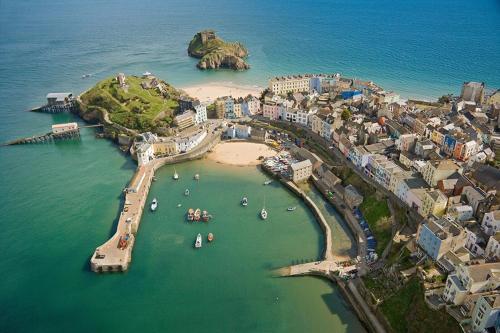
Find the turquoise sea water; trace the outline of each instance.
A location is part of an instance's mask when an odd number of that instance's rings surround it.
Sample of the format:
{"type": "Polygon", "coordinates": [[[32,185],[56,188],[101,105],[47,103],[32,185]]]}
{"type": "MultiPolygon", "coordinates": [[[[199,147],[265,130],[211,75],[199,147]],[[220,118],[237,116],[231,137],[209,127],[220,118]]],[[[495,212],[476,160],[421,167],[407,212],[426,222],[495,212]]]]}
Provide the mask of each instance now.
{"type": "MultiPolygon", "coordinates": [[[[310,214],[292,195],[278,187],[267,187],[270,224],[257,220],[262,175],[255,169],[223,167],[204,161],[178,166],[183,179],[174,185],[170,180],[171,168],[162,169],[151,193],[161,200],[157,214],[146,213],[140,230],[130,271],[124,274],[96,275],[88,271],[88,257],[113,231],[113,223],[119,210],[121,189],[127,184],[136,165],[107,141],[94,139],[94,131],[84,128],[80,142],[0,148],[1,213],[0,224],[0,332],[118,331],[236,331],[243,332],[364,331],[333,285],[314,278],[277,279],[269,276],[272,268],[320,256],[322,237],[310,214]],[[176,204],[181,203],[207,206],[217,218],[210,226],[184,224],[176,204]],[[217,241],[197,252],[190,248],[197,232],[214,232],[217,241]],[[236,204],[243,192],[250,196],[251,205],[245,212],[236,204]],[[196,170],[202,174],[201,184],[192,184],[191,177],[196,170]],[[291,215],[283,209],[291,203],[300,207],[291,215]],[[192,188],[193,196],[186,199],[181,195],[185,187],[192,188]]],[[[434,96],[458,91],[462,80],[484,80],[489,87],[499,87],[499,1],[355,1],[244,1],[82,1],[27,1],[1,0],[0,9],[0,142],[18,137],[48,132],[51,124],[75,120],[71,115],[54,116],[24,112],[43,103],[46,92],[59,91],[81,92],[103,78],[119,71],[138,74],[148,70],[179,86],[216,80],[264,86],[268,77],[279,74],[307,72],[338,72],[374,81],[408,96],[434,96]],[[249,47],[251,70],[240,74],[231,71],[201,72],[195,68],[196,60],[186,57],[186,45],[195,32],[205,28],[215,28],[223,38],[242,41],[249,47]],[[80,79],[86,73],[95,74],[91,79],[80,79]]],[[[352,251],[341,225],[337,225],[335,237],[338,253],[352,251]]]]}

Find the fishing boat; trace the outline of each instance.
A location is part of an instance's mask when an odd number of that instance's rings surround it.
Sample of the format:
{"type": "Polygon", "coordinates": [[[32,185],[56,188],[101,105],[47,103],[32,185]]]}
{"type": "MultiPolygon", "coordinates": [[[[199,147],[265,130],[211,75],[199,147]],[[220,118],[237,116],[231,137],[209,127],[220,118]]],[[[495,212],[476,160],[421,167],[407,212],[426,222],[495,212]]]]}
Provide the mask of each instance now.
{"type": "Polygon", "coordinates": [[[187,214],[187,220],[189,221],[193,221],[194,219],[194,210],[191,208],[189,208],[187,214]]]}
{"type": "Polygon", "coordinates": [[[201,234],[198,234],[196,238],[195,244],[195,248],[201,248],[202,246],[202,238],[201,234]]]}
{"type": "Polygon", "coordinates": [[[198,208],[197,208],[194,213],[194,221],[199,221],[201,216],[201,210],[198,208]]]}
{"type": "Polygon", "coordinates": [[[189,196],[190,194],[190,193],[189,189],[186,189],[184,193],[185,196],[189,196]]]}
{"type": "Polygon", "coordinates": [[[241,201],[241,205],[246,207],[248,205],[248,201],[247,197],[243,197],[241,201]]]}
{"type": "Polygon", "coordinates": [[[179,178],[179,176],[175,169],[174,168],[174,173],[173,178],[174,180],[178,180],[179,178]]]}
{"type": "Polygon", "coordinates": [[[268,180],[264,182],[264,185],[268,185],[272,183],[272,180],[268,180]]]}
{"type": "Polygon", "coordinates": [[[153,212],[157,209],[158,203],[157,199],[155,198],[154,198],[151,204],[151,211],[153,211],[153,212]]]}
{"type": "Polygon", "coordinates": [[[200,176],[197,172],[194,176],[195,181],[196,180],[199,180],[200,178],[200,176]]]}
{"type": "Polygon", "coordinates": [[[292,206],[294,207],[289,207],[288,206],[287,211],[292,211],[296,210],[296,206],[292,206]]]}
{"type": "Polygon", "coordinates": [[[213,241],[214,237],[212,233],[209,233],[207,237],[208,241],[211,242],[213,241]]]}
{"type": "Polygon", "coordinates": [[[203,210],[201,217],[202,221],[207,222],[209,221],[210,216],[206,210],[203,210]]]}

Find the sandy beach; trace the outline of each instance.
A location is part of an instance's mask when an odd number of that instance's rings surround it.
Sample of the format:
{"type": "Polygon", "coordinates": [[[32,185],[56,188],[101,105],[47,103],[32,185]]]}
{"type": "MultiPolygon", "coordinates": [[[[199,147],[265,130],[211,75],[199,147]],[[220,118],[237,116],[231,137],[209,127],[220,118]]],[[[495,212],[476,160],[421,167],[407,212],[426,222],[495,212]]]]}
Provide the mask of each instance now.
{"type": "Polygon", "coordinates": [[[260,164],[259,156],[269,157],[277,154],[277,152],[264,144],[245,142],[225,142],[217,145],[213,151],[207,155],[209,159],[213,160],[219,163],[241,166],[251,166],[260,164]]]}
{"type": "Polygon", "coordinates": [[[217,82],[208,83],[184,87],[180,88],[184,91],[189,95],[198,99],[203,102],[213,102],[216,98],[226,96],[231,96],[234,98],[245,97],[250,94],[259,97],[264,88],[256,86],[247,85],[238,85],[231,83],[217,82]]]}

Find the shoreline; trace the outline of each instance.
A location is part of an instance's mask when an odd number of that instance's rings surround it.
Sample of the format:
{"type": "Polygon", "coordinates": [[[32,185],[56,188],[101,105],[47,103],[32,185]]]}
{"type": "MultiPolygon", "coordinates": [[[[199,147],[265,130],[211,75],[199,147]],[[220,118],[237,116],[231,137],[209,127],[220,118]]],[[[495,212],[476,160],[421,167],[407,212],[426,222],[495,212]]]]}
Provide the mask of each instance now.
{"type": "Polygon", "coordinates": [[[202,102],[212,102],[219,97],[227,96],[231,96],[234,98],[244,97],[251,95],[259,97],[265,88],[257,85],[243,84],[236,84],[232,82],[222,82],[212,81],[214,82],[200,83],[180,87],[178,88],[192,97],[199,99],[202,102]]]}

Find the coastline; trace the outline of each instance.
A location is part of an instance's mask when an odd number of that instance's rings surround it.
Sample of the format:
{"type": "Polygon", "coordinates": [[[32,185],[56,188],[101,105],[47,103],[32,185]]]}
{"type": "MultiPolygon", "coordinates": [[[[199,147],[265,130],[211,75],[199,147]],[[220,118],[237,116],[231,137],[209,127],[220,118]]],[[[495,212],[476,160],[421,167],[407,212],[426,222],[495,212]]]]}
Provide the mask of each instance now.
{"type": "Polygon", "coordinates": [[[210,82],[206,83],[202,83],[179,87],[179,89],[185,92],[189,95],[200,100],[202,102],[212,102],[219,97],[227,96],[231,96],[234,98],[244,97],[251,95],[259,97],[265,88],[257,85],[242,85],[229,82],[210,82]]]}

